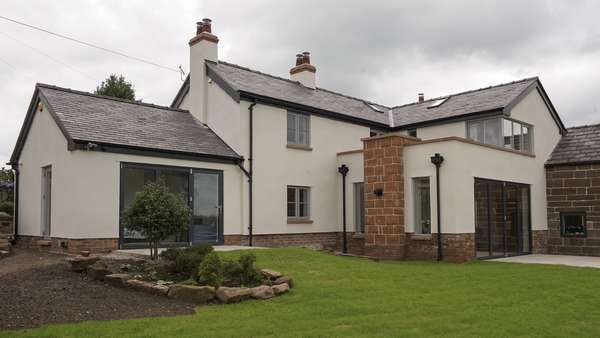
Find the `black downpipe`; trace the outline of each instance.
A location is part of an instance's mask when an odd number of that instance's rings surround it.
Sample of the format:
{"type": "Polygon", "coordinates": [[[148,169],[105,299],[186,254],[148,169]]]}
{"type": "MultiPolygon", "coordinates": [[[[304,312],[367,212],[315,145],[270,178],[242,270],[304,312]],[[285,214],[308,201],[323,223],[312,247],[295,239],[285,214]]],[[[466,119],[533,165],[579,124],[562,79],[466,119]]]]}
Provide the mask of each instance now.
{"type": "Polygon", "coordinates": [[[436,167],[436,193],[437,215],[437,235],[438,249],[437,260],[440,261],[443,259],[442,244],[441,220],[440,207],[440,187],[439,170],[443,161],[444,161],[444,157],[437,153],[431,157],[431,161],[436,167]]]}
{"type": "Polygon", "coordinates": [[[338,171],[342,176],[342,192],[343,226],[343,253],[347,253],[347,238],[346,205],[346,176],[349,171],[349,168],[344,164],[342,164],[339,168],[338,166],[338,171]]]}
{"type": "Polygon", "coordinates": [[[17,165],[13,165],[13,169],[15,174],[14,184],[13,189],[14,189],[13,194],[14,198],[13,221],[13,228],[14,234],[12,239],[11,244],[15,245],[18,237],[18,231],[19,209],[19,170],[17,165]]]}
{"type": "Polygon", "coordinates": [[[249,196],[249,223],[248,227],[249,235],[249,246],[252,247],[253,245],[253,110],[256,103],[255,101],[249,105],[248,109],[249,113],[249,156],[248,161],[249,165],[248,176],[248,182],[249,186],[248,190],[249,196]]]}

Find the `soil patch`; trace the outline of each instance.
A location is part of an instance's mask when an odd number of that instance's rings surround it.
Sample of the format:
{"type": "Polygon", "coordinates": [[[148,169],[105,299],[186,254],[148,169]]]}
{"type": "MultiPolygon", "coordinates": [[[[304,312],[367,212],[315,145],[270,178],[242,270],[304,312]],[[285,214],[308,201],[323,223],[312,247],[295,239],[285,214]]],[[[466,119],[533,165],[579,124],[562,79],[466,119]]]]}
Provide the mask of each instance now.
{"type": "Polygon", "coordinates": [[[191,314],[195,313],[195,305],[131,290],[117,288],[87,278],[85,274],[71,272],[68,265],[64,260],[65,256],[31,250],[15,249],[11,256],[0,261],[0,329],[19,329],[36,327],[52,323],[60,323],[90,320],[103,320],[191,314]]]}

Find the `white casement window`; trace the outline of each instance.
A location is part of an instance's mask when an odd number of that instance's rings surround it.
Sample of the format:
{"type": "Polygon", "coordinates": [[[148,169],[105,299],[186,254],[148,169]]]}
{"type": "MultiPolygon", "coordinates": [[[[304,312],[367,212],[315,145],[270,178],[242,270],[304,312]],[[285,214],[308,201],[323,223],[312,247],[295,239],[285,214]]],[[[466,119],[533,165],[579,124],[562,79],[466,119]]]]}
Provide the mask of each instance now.
{"type": "Polygon", "coordinates": [[[503,147],[529,153],[533,153],[533,144],[532,142],[533,126],[520,122],[504,118],[489,118],[491,119],[467,121],[467,137],[473,140],[484,143],[503,147]]]}
{"type": "Polygon", "coordinates": [[[288,218],[293,219],[308,219],[310,216],[310,188],[306,187],[296,186],[287,186],[287,214],[288,218]]]}
{"type": "Polygon", "coordinates": [[[310,117],[309,115],[293,112],[287,112],[287,141],[288,145],[293,145],[310,147],[310,117]]]}

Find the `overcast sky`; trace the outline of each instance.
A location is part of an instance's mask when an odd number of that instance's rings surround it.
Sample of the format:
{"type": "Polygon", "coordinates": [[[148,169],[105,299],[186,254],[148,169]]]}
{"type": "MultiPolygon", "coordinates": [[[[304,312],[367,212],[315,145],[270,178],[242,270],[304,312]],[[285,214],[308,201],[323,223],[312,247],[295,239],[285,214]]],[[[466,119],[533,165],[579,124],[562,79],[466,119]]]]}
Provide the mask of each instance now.
{"type": "MultiPolygon", "coordinates": [[[[213,18],[213,32],[220,38],[218,58],[258,70],[286,77],[298,51],[310,51],[317,70],[317,86],[389,105],[413,102],[420,91],[431,97],[507,82],[538,75],[566,126],[600,123],[600,26],[597,18],[600,8],[599,1],[307,1],[109,1],[44,1],[2,0],[0,15],[5,16],[174,68],[181,66],[188,71],[188,40],[195,35],[195,22],[204,17],[213,18]]],[[[168,105],[181,85],[180,75],[173,72],[86,47],[11,23],[0,20],[0,162],[8,162],[36,82],[41,82],[92,92],[96,85],[110,73],[121,73],[135,85],[137,96],[146,102],[168,105]]]]}

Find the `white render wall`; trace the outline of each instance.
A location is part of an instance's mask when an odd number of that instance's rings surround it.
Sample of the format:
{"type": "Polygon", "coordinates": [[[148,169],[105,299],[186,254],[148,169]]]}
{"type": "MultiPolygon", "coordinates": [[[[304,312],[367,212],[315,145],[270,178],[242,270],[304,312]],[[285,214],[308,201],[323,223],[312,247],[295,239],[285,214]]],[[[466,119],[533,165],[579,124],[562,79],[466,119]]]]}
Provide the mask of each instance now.
{"type": "Polygon", "coordinates": [[[41,167],[51,164],[53,169],[52,186],[51,237],[80,238],[117,238],[119,234],[119,200],[120,162],[126,162],[223,170],[224,204],[224,234],[239,234],[242,229],[243,206],[240,190],[245,181],[242,173],[236,165],[120,154],[78,151],[68,151],[66,140],[46,110],[36,114],[19,162],[20,166],[19,199],[19,235],[41,236],[41,167]]]}
{"type": "MultiPolygon", "coordinates": [[[[534,158],[456,141],[452,141],[415,145],[405,148],[404,162],[405,178],[405,218],[408,231],[414,231],[414,217],[412,183],[413,177],[430,176],[432,232],[437,230],[436,213],[435,167],[430,163],[429,157],[437,152],[446,157],[440,172],[442,209],[442,231],[454,233],[474,232],[474,178],[476,177],[531,184],[532,224],[533,231],[547,229],[546,185],[544,164],[560,138],[559,130],[538,92],[534,89],[520,101],[510,112],[510,117],[533,125],[534,158]]],[[[437,138],[452,136],[466,137],[466,121],[451,124],[419,129],[418,136],[437,138]]]]}
{"type": "Polygon", "coordinates": [[[341,218],[339,192],[341,185],[337,182],[341,179],[337,169],[338,165],[337,156],[338,152],[363,148],[361,138],[370,136],[370,128],[311,115],[310,120],[310,135],[312,151],[287,148],[287,110],[259,104],[254,108],[254,219],[255,233],[260,234],[319,232],[341,231],[341,218]],[[311,188],[310,199],[310,217],[313,224],[287,224],[286,189],[287,185],[307,186],[311,188]]]}
{"type": "MultiPolygon", "coordinates": [[[[362,183],[364,179],[363,152],[355,152],[338,154],[337,161],[338,167],[345,164],[350,168],[346,178],[346,209],[347,231],[352,232],[356,232],[355,213],[356,206],[355,201],[355,183],[362,183]]],[[[338,200],[342,202],[342,178],[340,177],[338,181],[338,200]]],[[[338,212],[341,216],[343,213],[343,206],[338,202],[338,212]]]]}

